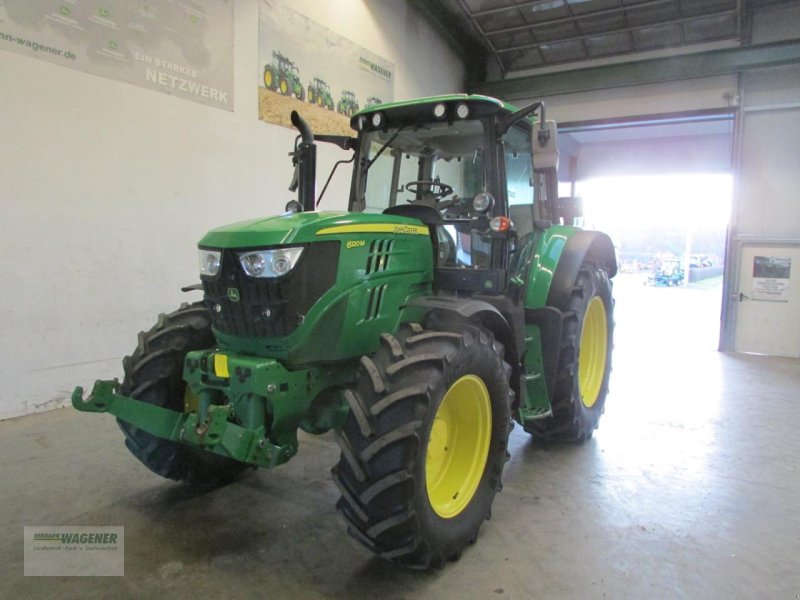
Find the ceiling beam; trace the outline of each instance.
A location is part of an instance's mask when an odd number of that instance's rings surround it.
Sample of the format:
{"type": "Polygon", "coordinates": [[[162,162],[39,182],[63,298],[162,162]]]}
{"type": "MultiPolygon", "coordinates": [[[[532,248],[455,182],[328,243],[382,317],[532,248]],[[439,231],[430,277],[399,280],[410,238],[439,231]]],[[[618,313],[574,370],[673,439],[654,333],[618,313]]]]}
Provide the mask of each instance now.
{"type": "Polygon", "coordinates": [[[692,79],[731,74],[753,69],[780,66],[800,63],[800,39],[782,42],[722,49],[670,57],[643,60],[505,79],[487,82],[469,87],[469,92],[489,95],[508,100],[537,97],[680,80],[692,79]]]}
{"type": "MultiPolygon", "coordinates": [[[[513,33],[513,32],[540,28],[548,28],[558,24],[569,23],[578,20],[590,20],[599,16],[605,16],[620,13],[625,15],[638,9],[646,8],[650,8],[657,5],[663,5],[673,0],[649,0],[635,5],[621,5],[577,14],[574,16],[561,17],[508,27],[504,27],[492,30],[486,30],[486,35],[513,33]]],[[[467,16],[471,18],[481,15],[478,13],[471,13],[467,16]]]]}
{"type": "MultiPolygon", "coordinates": [[[[680,25],[681,32],[683,32],[683,24],[707,18],[730,16],[736,16],[735,10],[725,10],[689,17],[684,17],[665,20],[640,25],[609,29],[589,34],[560,38],[553,38],[544,42],[505,47],[496,49],[497,53],[509,53],[521,50],[533,49],[565,42],[581,41],[585,42],[586,39],[596,38],[618,33],[628,33],[641,30],[656,28],[669,25],[680,25]]],[[[735,33],[724,37],[731,39],[735,37],[735,33]]]]}

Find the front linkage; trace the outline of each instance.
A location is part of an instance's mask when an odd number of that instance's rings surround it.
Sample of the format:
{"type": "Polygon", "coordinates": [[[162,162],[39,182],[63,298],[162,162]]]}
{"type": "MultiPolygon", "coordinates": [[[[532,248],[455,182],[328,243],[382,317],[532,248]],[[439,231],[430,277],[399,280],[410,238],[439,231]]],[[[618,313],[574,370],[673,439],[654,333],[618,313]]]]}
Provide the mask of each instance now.
{"type": "Polygon", "coordinates": [[[298,452],[297,427],[313,432],[341,425],[347,416],[347,405],[336,390],[322,395],[324,390],[351,382],[355,375],[348,369],[326,369],[315,367],[290,371],[274,360],[233,355],[211,350],[189,352],[184,359],[183,377],[187,384],[183,413],[141,401],[121,394],[118,380],[97,380],[87,399],[81,386],[72,393],[72,404],[75,409],[86,412],[108,412],[120,420],[157,437],[187,445],[258,467],[274,467],[286,462],[298,452]],[[313,404],[315,397],[324,401],[313,404]],[[265,423],[270,423],[270,430],[266,430],[265,423]],[[227,397],[228,404],[220,404],[227,397]]]}

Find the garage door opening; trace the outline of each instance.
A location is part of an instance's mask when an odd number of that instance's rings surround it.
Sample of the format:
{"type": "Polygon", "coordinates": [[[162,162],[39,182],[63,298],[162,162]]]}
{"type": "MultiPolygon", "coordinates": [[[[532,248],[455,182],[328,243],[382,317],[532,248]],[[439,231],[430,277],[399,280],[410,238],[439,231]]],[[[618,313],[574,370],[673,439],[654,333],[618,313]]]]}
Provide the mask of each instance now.
{"type": "Polygon", "coordinates": [[[732,195],[732,178],[731,174],[709,173],[601,177],[578,182],[575,187],[584,204],[584,227],[609,233],[615,245],[620,271],[614,281],[616,301],[617,347],[648,348],[648,352],[662,354],[717,350],[719,337],[725,245],[732,195]]]}

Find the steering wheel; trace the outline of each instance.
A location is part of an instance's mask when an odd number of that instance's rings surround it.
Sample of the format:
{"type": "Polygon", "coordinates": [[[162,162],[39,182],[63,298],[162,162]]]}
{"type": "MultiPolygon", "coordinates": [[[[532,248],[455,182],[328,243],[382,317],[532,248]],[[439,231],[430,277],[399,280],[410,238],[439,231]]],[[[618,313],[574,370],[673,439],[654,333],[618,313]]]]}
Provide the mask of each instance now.
{"type": "Polygon", "coordinates": [[[405,190],[416,195],[428,196],[434,200],[438,200],[447,196],[453,193],[453,189],[450,185],[434,180],[414,180],[405,184],[405,190]],[[422,189],[424,185],[428,189],[422,189]]]}

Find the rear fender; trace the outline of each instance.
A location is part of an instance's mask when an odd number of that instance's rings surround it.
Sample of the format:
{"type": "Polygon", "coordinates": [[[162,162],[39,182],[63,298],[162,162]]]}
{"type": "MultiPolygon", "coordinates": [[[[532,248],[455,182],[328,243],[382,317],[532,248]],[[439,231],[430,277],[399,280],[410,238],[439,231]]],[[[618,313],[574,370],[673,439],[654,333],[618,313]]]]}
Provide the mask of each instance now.
{"type": "Polygon", "coordinates": [[[597,263],[612,277],[617,273],[617,266],[614,248],[609,236],[602,232],[581,230],[574,227],[564,226],[553,226],[545,231],[536,241],[536,247],[531,261],[525,288],[525,308],[540,308],[546,306],[562,307],[571,291],[582,263],[588,259],[597,263]]]}
{"type": "Polygon", "coordinates": [[[550,288],[547,299],[547,306],[561,307],[565,305],[574,286],[582,263],[586,260],[590,260],[596,263],[601,269],[605,270],[610,278],[614,277],[617,272],[617,265],[615,251],[610,237],[605,233],[594,231],[579,231],[569,238],[559,260],[550,288]]]}

